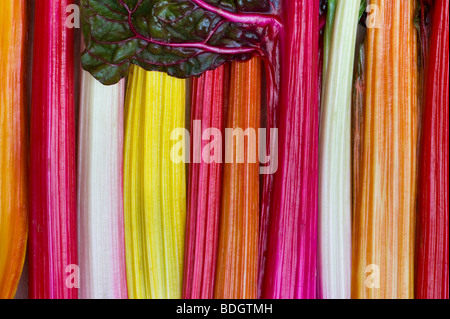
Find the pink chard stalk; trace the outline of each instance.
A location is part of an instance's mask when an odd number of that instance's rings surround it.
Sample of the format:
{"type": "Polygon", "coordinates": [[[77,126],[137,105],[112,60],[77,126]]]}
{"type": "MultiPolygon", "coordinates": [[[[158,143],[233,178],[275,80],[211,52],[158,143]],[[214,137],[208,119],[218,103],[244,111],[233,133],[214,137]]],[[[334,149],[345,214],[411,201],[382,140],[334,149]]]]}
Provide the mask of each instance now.
{"type": "Polygon", "coordinates": [[[319,112],[318,71],[317,67],[319,36],[319,0],[304,1],[300,0],[284,0],[283,5],[283,29],[281,35],[281,52],[280,103],[278,107],[278,116],[280,165],[274,179],[274,183],[269,221],[268,244],[268,252],[262,291],[262,298],[288,298],[316,299],[317,237],[318,152],[319,112]]]}
{"type": "MultiPolygon", "coordinates": [[[[206,149],[207,140],[202,140],[204,133],[204,129],[209,128],[220,131],[224,136],[224,117],[226,98],[229,82],[229,69],[227,65],[205,73],[201,77],[192,79],[191,118],[191,158],[189,167],[188,202],[187,215],[184,272],[183,297],[190,299],[213,299],[214,290],[219,230],[219,218],[221,203],[223,164],[215,161],[208,163],[204,162],[202,154],[206,149]],[[195,145],[201,145],[202,149],[198,149],[195,145]]],[[[221,157],[221,154],[214,154],[213,156],[221,157]]]]}
{"type": "Polygon", "coordinates": [[[35,12],[31,118],[30,161],[30,219],[29,266],[30,270],[29,285],[29,297],[49,299],[76,299],[78,295],[77,268],[77,240],[75,140],[74,85],[74,47],[73,30],[66,26],[66,7],[74,2],[66,0],[41,0],[35,2],[35,12]]]}

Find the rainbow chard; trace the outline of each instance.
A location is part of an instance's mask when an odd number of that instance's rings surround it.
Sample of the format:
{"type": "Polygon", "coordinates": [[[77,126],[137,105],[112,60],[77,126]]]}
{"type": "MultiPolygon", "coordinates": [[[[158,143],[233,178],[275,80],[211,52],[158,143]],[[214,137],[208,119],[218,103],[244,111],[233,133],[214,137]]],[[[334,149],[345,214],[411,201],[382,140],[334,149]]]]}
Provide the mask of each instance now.
{"type": "Polygon", "coordinates": [[[78,213],[80,284],[80,298],[127,298],[125,263],[123,208],[123,113],[125,89],[124,80],[113,86],[104,86],[93,78],[88,72],[83,71],[82,76],[80,112],[79,118],[78,171],[78,213]]]}
{"type": "Polygon", "coordinates": [[[449,133],[448,129],[449,111],[449,0],[436,0],[433,5],[432,27],[425,79],[425,95],[423,111],[421,151],[420,157],[418,201],[417,267],[416,278],[416,297],[422,299],[449,299],[449,274],[448,270],[449,260],[449,194],[448,165],[449,133]]]}
{"type": "Polygon", "coordinates": [[[77,298],[78,292],[77,272],[76,189],[75,144],[74,85],[74,48],[73,29],[66,27],[66,7],[74,2],[69,0],[44,0],[35,2],[35,12],[32,91],[30,157],[30,241],[29,245],[30,291],[30,298],[77,298]]]}
{"type": "MultiPolygon", "coordinates": [[[[267,126],[271,128],[280,122],[280,167],[275,175],[264,178],[261,211],[261,229],[260,233],[258,295],[271,298],[316,298],[318,146],[318,55],[319,27],[319,1],[281,0],[216,1],[208,0],[82,0],[82,19],[86,48],[82,58],[83,67],[104,84],[116,83],[128,74],[131,65],[136,64],[147,70],[163,71],[173,76],[183,78],[199,75],[232,60],[245,61],[256,55],[263,56],[266,63],[266,73],[268,80],[267,101],[267,126]]],[[[267,139],[267,148],[272,149],[277,139],[267,139]]]]}
{"type": "MultiPolygon", "coordinates": [[[[135,64],[147,70],[163,71],[180,78],[200,75],[205,71],[214,69],[231,60],[246,61],[256,54],[268,57],[268,53],[274,52],[275,37],[280,26],[279,20],[275,14],[278,1],[260,0],[242,2],[229,1],[225,2],[196,0],[158,1],[143,0],[137,1],[117,0],[81,1],[83,30],[86,47],[82,60],[83,67],[104,84],[114,84],[128,74],[131,65],[135,64]]],[[[199,287],[189,286],[189,282],[198,275],[201,260],[191,261],[188,254],[186,261],[185,296],[198,295],[199,287]]],[[[189,208],[194,210],[188,217],[188,227],[194,227],[195,212],[195,201],[190,198],[189,208]]],[[[188,253],[193,249],[203,249],[194,243],[190,233],[187,239],[188,253]]],[[[199,239],[215,229],[208,229],[208,232],[199,229],[196,235],[199,239]]],[[[271,103],[271,118],[274,118],[273,111],[275,103],[271,103]]],[[[269,76],[274,79],[276,72],[271,72],[269,76]]],[[[206,287],[203,296],[210,295],[206,287]]],[[[271,101],[275,99],[275,94],[271,94],[271,101]]],[[[191,195],[196,191],[191,187],[191,195]]],[[[204,268],[211,273],[213,269],[204,268]]],[[[206,280],[203,284],[211,286],[206,280]]]]}

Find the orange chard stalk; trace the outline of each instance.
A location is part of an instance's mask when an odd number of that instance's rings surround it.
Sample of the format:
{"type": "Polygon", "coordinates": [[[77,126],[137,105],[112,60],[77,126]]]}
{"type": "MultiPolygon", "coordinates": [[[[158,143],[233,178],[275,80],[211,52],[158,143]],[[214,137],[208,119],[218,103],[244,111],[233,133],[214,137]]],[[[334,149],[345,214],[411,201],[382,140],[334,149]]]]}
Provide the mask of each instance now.
{"type": "Polygon", "coordinates": [[[220,223],[217,267],[214,297],[218,299],[253,299],[257,297],[258,248],[259,224],[259,177],[258,150],[258,130],[260,122],[261,102],[261,62],[257,57],[245,63],[232,62],[231,75],[230,101],[226,117],[225,150],[226,163],[224,169],[221,219],[220,223]],[[236,137],[242,128],[241,138],[236,137]],[[230,135],[230,129],[235,130],[230,135]]]}
{"type": "Polygon", "coordinates": [[[21,274],[24,261],[27,243],[28,226],[27,212],[28,208],[27,191],[27,155],[25,85],[26,56],[25,52],[26,30],[26,0],[16,1],[2,1],[0,12],[0,159],[0,299],[10,298],[14,297],[21,274]]]}
{"type": "Polygon", "coordinates": [[[369,1],[378,7],[378,28],[368,28],[366,43],[365,98],[363,114],[363,128],[357,185],[354,189],[353,261],[352,298],[375,298],[390,299],[414,297],[414,265],[416,181],[418,124],[418,57],[417,34],[414,26],[415,0],[389,1],[369,1]]]}

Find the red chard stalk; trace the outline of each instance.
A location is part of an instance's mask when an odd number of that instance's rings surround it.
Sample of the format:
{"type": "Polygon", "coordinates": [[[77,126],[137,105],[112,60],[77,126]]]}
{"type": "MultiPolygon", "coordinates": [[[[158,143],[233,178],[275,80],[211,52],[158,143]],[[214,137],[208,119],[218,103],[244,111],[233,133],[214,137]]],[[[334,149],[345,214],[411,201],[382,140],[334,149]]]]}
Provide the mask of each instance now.
{"type": "Polygon", "coordinates": [[[449,299],[449,293],[449,205],[448,153],[449,147],[449,52],[449,0],[436,0],[432,6],[432,19],[431,36],[429,40],[428,57],[425,67],[425,80],[421,145],[419,165],[418,212],[417,221],[418,228],[417,237],[416,299],[449,299]]]}

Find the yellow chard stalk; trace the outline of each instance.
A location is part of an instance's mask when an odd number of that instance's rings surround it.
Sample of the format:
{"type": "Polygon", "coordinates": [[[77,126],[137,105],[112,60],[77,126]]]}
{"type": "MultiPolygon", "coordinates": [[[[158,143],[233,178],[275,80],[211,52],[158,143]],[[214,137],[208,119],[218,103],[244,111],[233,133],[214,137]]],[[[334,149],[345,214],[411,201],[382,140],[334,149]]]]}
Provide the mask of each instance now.
{"type": "Polygon", "coordinates": [[[124,187],[125,234],[128,294],[130,298],[148,299],[181,298],[183,265],[186,206],[185,164],[172,162],[171,149],[178,141],[171,140],[172,130],[185,127],[185,80],[176,79],[159,72],[149,72],[134,66],[129,76],[125,110],[124,187]]]}

